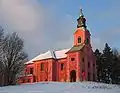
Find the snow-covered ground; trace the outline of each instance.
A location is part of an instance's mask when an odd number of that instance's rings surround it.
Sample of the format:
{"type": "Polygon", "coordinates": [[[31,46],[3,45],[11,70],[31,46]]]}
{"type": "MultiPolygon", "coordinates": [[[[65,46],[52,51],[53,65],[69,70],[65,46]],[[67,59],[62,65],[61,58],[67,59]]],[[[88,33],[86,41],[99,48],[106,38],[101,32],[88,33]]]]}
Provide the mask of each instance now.
{"type": "Polygon", "coordinates": [[[39,83],[29,84],[25,84],[13,86],[0,87],[0,93],[120,93],[120,86],[114,85],[105,84],[101,83],[89,82],[84,82],[80,83],[82,82],[68,83],[63,83],[53,82],[49,82],[47,83],[39,83]]]}

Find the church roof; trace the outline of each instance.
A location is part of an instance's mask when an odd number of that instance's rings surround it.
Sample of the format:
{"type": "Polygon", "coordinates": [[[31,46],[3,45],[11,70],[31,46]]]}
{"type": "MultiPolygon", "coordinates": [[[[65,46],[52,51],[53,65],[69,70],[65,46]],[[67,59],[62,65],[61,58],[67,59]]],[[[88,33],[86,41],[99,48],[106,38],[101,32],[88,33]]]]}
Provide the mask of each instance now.
{"type": "Polygon", "coordinates": [[[67,57],[67,55],[65,53],[69,51],[71,49],[62,49],[64,50],[51,51],[50,50],[46,52],[41,54],[29,61],[24,64],[27,64],[34,63],[34,61],[46,59],[53,58],[54,59],[58,59],[67,57]]]}
{"type": "Polygon", "coordinates": [[[71,49],[64,49],[62,50],[55,51],[56,59],[64,58],[67,57],[67,54],[64,54],[70,50],[71,49]]]}
{"type": "Polygon", "coordinates": [[[76,45],[71,48],[67,53],[74,52],[81,50],[84,46],[83,44],[79,45],[76,45]]]}

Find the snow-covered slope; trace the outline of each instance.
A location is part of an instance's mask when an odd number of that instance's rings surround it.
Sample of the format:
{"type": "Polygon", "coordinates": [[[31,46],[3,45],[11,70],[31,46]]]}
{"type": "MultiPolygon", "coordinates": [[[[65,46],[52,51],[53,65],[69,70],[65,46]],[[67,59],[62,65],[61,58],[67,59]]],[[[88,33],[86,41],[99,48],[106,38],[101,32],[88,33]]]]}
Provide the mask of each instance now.
{"type": "Polygon", "coordinates": [[[51,82],[47,83],[42,83],[26,84],[14,86],[0,87],[0,93],[120,93],[120,86],[114,85],[105,84],[101,83],[88,82],[84,82],[80,83],[82,82],[68,83],[62,83],[54,82],[51,82]]]}

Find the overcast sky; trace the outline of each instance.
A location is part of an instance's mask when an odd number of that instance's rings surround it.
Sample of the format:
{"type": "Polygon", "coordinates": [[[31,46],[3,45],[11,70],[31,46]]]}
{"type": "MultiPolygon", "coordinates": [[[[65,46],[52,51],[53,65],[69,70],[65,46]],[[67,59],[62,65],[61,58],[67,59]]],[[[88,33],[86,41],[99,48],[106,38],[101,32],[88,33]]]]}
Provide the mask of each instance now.
{"type": "Polygon", "coordinates": [[[87,20],[87,26],[91,33],[92,43],[93,49],[97,48],[101,49],[104,45],[105,42],[108,42],[112,48],[113,47],[120,48],[120,19],[119,21],[120,13],[120,0],[69,0],[0,0],[0,24],[4,29],[6,34],[7,33],[16,32],[18,33],[20,37],[24,39],[25,46],[25,50],[28,54],[30,59],[43,52],[45,52],[51,49],[51,50],[55,49],[56,50],[72,47],[73,43],[73,34],[76,28],[77,23],[76,20],[77,19],[79,15],[80,7],[84,8],[83,9],[84,14],[87,20]]]}

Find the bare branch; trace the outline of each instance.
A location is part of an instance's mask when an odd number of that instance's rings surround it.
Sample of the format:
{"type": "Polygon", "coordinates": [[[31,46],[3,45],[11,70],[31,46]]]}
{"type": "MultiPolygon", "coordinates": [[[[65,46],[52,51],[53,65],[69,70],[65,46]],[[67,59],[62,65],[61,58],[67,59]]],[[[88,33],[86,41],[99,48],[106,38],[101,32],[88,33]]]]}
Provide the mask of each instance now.
{"type": "Polygon", "coordinates": [[[24,64],[27,59],[28,55],[24,52],[23,47],[24,49],[24,43],[22,39],[20,38],[19,37],[16,33],[13,33],[11,36],[10,34],[6,36],[3,40],[1,40],[2,42],[0,54],[0,71],[3,75],[4,73],[5,78],[5,82],[7,85],[11,84],[15,84],[15,82],[17,78],[17,77],[21,72],[21,70],[22,72],[24,68],[24,64]]]}

